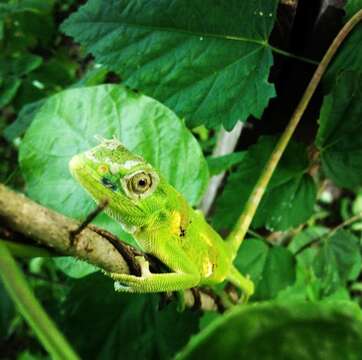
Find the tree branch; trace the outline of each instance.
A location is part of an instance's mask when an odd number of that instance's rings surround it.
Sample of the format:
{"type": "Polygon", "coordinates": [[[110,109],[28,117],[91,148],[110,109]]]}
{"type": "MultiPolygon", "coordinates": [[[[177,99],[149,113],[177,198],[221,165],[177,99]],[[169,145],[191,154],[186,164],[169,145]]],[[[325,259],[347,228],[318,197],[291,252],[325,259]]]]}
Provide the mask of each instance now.
{"type": "Polygon", "coordinates": [[[70,233],[80,227],[79,223],[56,212],[41,206],[21,194],[16,193],[0,183],[0,221],[7,225],[12,229],[23,234],[37,242],[52,248],[61,254],[73,256],[89,262],[110,272],[129,273],[129,268],[126,261],[112,244],[94,231],[87,228],[77,235],[72,243],[70,233]]]}
{"type": "MultiPolygon", "coordinates": [[[[0,228],[3,226],[19,233],[26,239],[30,239],[53,249],[63,255],[73,256],[97,266],[108,272],[112,272],[139,275],[135,273],[135,265],[132,260],[134,256],[139,255],[139,251],[108,232],[91,225],[87,226],[74,236],[74,231],[80,228],[80,223],[61,214],[37,204],[22,194],[15,192],[4,185],[0,183],[0,228]]],[[[190,289],[185,292],[185,298],[186,306],[193,307],[199,303],[201,310],[223,310],[217,296],[201,288],[196,296],[190,289]]],[[[152,258],[147,258],[152,267],[157,268],[157,263],[153,264],[152,258]]],[[[43,251],[43,255],[50,255],[50,252],[43,251]]]]}

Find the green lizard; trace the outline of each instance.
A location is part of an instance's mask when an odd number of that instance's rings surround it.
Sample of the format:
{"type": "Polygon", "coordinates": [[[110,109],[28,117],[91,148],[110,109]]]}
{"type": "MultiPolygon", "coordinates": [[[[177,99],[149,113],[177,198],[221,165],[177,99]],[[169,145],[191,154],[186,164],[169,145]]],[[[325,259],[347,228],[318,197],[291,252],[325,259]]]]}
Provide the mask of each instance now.
{"type": "Polygon", "coordinates": [[[109,274],[115,281],[115,288],[119,291],[140,293],[155,292],[180,291],[201,285],[213,285],[228,280],[243,291],[243,299],[247,299],[254,293],[254,285],[248,278],[241,275],[233,265],[235,254],[235,244],[231,241],[224,241],[205,220],[201,212],[193,209],[179,192],[173,187],[145,160],[129,151],[116,139],[104,141],[93,149],[74,156],[70,162],[70,171],[76,179],[97,202],[107,202],[106,213],[122,224],[123,228],[132,234],[144,252],[156,257],[171,270],[166,273],[150,273],[148,262],[142,257],[137,257],[141,268],[141,276],[113,273],[109,274]]]}

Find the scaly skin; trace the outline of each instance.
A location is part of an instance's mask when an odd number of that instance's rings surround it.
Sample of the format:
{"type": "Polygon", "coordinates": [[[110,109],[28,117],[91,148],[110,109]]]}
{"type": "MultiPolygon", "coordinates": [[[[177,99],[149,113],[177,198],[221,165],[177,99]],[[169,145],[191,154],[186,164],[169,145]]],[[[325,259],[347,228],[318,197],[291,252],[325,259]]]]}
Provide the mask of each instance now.
{"type": "Polygon", "coordinates": [[[178,291],[201,285],[215,285],[227,279],[242,290],[246,299],[253,294],[254,286],[250,280],[240,274],[232,264],[233,254],[228,245],[205,220],[201,213],[192,209],[182,195],[174,188],[149,164],[142,158],[130,152],[118,141],[114,139],[104,141],[96,147],[73,157],[70,163],[71,173],[98,203],[106,200],[108,204],[105,211],[112,217],[123,225],[124,229],[131,233],[145,253],[151,254],[156,257],[170,269],[169,273],[156,274],[149,272],[149,263],[142,257],[138,258],[142,272],[141,276],[111,273],[111,277],[116,280],[115,287],[119,291],[142,293],[153,292],[178,291]]]}

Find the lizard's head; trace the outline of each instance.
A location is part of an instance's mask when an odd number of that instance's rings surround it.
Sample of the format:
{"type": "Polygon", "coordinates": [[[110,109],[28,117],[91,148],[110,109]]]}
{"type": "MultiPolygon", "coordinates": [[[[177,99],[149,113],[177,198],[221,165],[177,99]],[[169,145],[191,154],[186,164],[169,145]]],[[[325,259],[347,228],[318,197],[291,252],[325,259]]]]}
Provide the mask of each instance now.
{"type": "Polygon", "coordinates": [[[70,171],[75,178],[97,202],[107,201],[106,212],[126,227],[139,226],[147,222],[147,218],[159,208],[162,201],[166,196],[163,190],[162,181],[154,168],[141,157],[134,154],[129,151],[117,140],[105,140],[99,145],[88,151],[74,156],[69,163],[70,171]]]}

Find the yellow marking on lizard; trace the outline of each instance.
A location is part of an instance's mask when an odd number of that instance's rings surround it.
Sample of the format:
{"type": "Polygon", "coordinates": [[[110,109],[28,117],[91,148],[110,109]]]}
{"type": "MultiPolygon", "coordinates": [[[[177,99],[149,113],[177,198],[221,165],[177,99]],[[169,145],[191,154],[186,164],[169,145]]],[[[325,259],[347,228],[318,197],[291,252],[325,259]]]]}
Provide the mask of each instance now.
{"type": "Polygon", "coordinates": [[[180,233],[180,228],[182,219],[181,214],[177,211],[175,211],[171,213],[170,224],[171,233],[178,236],[180,233]]]}

